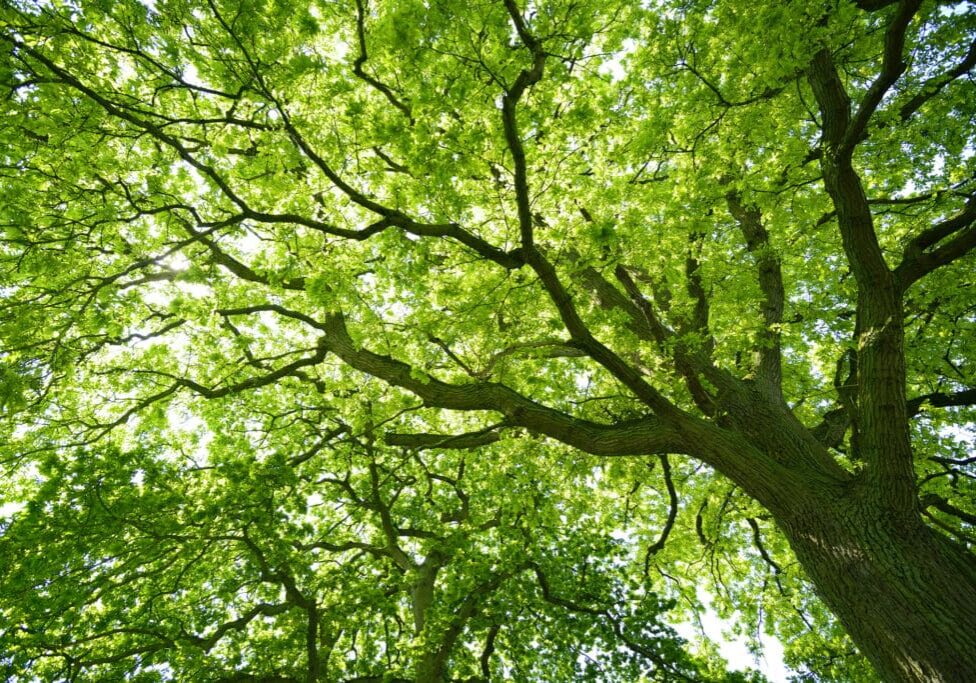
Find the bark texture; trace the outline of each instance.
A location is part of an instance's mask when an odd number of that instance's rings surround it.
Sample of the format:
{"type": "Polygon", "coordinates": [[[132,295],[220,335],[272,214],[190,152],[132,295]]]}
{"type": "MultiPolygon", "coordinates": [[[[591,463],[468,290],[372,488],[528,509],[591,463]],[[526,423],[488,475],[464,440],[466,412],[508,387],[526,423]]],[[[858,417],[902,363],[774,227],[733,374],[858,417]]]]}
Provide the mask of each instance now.
{"type": "Polygon", "coordinates": [[[884,681],[964,683],[976,680],[976,571],[972,557],[927,528],[917,515],[906,515],[877,505],[874,494],[867,496],[857,490],[838,500],[825,500],[796,511],[794,517],[781,523],[799,560],[820,594],[884,681]]]}

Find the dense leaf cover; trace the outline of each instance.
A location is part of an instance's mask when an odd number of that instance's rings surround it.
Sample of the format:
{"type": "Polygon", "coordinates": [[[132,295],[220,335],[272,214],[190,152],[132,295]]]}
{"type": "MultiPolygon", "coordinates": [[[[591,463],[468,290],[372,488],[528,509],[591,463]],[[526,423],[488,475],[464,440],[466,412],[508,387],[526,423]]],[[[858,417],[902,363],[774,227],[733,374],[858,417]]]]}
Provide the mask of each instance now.
{"type": "Polygon", "coordinates": [[[380,681],[759,680],[727,670],[711,642],[684,643],[667,624],[696,623],[707,598],[755,648],[763,631],[778,636],[801,680],[873,681],[877,675],[812,588],[806,572],[882,675],[911,677],[913,664],[887,664],[813,566],[803,514],[834,500],[870,501],[879,519],[915,519],[972,561],[976,469],[971,455],[976,379],[974,82],[976,14],[971,3],[797,0],[789,3],[448,0],[207,0],[6,2],[0,11],[0,302],[0,669],[9,681],[380,681]]]}

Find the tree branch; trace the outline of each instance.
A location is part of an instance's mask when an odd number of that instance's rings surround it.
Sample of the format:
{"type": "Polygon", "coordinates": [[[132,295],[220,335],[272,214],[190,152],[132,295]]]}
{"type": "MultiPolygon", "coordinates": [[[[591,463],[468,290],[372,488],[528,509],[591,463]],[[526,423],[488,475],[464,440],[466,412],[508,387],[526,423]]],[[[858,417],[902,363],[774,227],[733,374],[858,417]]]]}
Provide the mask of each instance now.
{"type": "Polygon", "coordinates": [[[906,121],[927,102],[939,94],[950,83],[971,71],[976,65],[976,39],[970,45],[969,49],[963,59],[952,68],[945,72],[927,79],[921,86],[919,93],[899,108],[899,114],[902,121],[906,121]]]}
{"type": "Polygon", "coordinates": [[[976,405],[976,388],[970,388],[947,394],[942,392],[935,392],[919,396],[909,400],[907,404],[910,416],[915,416],[923,412],[925,404],[935,407],[952,407],[971,406],[976,405]]]}
{"type": "Polygon", "coordinates": [[[846,155],[863,139],[867,129],[867,124],[885,95],[907,68],[907,64],[903,58],[906,32],[911,21],[921,4],[921,0],[901,0],[894,16],[885,33],[883,58],[881,72],[873,82],[864,96],[845,133],[840,146],[846,155]]]}
{"type": "Polygon", "coordinates": [[[922,497],[921,504],[923,508],[935,508],[960,520],[969,526],[976,526],[976,515],[967,512],[953,505],[939,495],[930,492],[922,497]]]}
{"type": "Polygon", "coordinates": [[[359,50],[359,55],[354,62],[353,67],[354,73],[360,78],[383,94],[391,104],[403,113],[412,126],[415,122],[409,106],[399,99],[387,85],[366,73],[362,66],[368,60],[365,27],[365,7],[364,0],[356,0],[357,16],[357,34],[359,50]]]}
{"type": "Polygon", "coordinates": [[[688,343],[663,323],[626,268],[619,264],[615,270],[615,276],[630,297],[631,302],[627,302],[610,283],[605,281],[595,270],[589,279],[597,278],[603,283],[596,283],[603,293],[612,295],[602,299],[607,306],[620,307],[644,323],[633,327],[634,331],[648,335],[655,341],[662,353],[669,353],[674,359],[675,367],[683,378],[694,403],[707,415],[712,416],[715,410],[715,399],[705,387],[699,377],[699,372],[710,376],[717,372],[710,360],[709,355],[713,347],[713,341],[708,329],[708,302],[697,271],[697,260],[689,256],[686,265],[689,289],[696,301],[695,312],[692,322],[692,330],[705,336],[705,352],[690,348],[688,343]]]}
{"type": "Polygon", "coordinates": [[[253,209],[213,167],[200,161],[175,137],[168,134],[159,126],[137,116],[123,106],[108,99],[47,57],[36,50],[18,41],[10,40],[16,47],[39,61],[57,76],[63,83],[84,94],[98,104],[108,113],[139,128],[174,150],[178,156],[212,181],[225,197],[239,208],[242,218],[268,223],[284,223],[300,225],[328,234],[349,239],[364,240],[393,225],[418,236],[451,238],[507,269],[519,268],[525,263],[517,251],[505,252],[462,228],[457,223],[429,224],[416,221],[399,211],[379,204],[345,182],[302,136],[292,122],[286,110],[269,91],[264,92],[275,104],[282,118],[285,130],[302,153],[313,162],[335,186],[357,204],[379,215],[383,219],[359,230],[344,229],[297,214],[273,214],[253,209]]]}
{"type": "Polygon", "coordinates": [[[583,420],[542,405],[500,384],[483,382],[460,385],[448,384],[419,372],[407,364],[359,347],[351,340],[341,315],[332,315],[326,323],[329,331],[324,346],[355,369],[412,392],[431,406],[457,410],[495,411],[505,415],[509,423],[546,435],[587,452],[599,455],[649,454],[663,452],[681,453],[689,447],[679,431],[654,417],[608,425],[583,420]]]}
{"type": "Polygon", "coordinates": [[[762,541],[760,530],[758,523],[753,517],[747,517],[746,520],[752,531],[753,535],[753,541],[756,548],[764,561],[772,570],[777,575],[781,574],[782,570],[778,563],[775,562],[769,554],[762,541]]]}
{"type": "Polygon", "coordinates": [[[662,467],[662,472],[669,499],[669,509],[667,517],[658,539],[647,548],[644,561],[644,576],[649,577],[649,568],[651,557],[662,550],[674,526],[678,512],[679,498],[672,477],[670,463],[667,455],[660,453],[659,457],[662,467]]]}
{"type": "Polygon", "coordinates": [[[293,604],[286,603],[278,604],[260,603],[235,620],[221,624],[209,635],[203,637],[190,634],[186,634],[186,638],[199,647],[208,652],[229,632],[233,630],[242,630],[252,621],[259,616],[275,616],[296,608],[293,604]]]}
{"type": "Polygon", "coordinates": [[[740,193],[733,191],[726,194],[726,201],[730,212],[737,223],[746,241],[747,249],[755,258],[760,288],[763,295],[762,312],[764,327],[760,334],[755,352],[757,376],[771,395],[782,403],[782,362],[780,334],[778,326],[782,324],[785,300],[783,280],[779,258],[771,244],[769,234],[763,225],[761,213],[758,208],[743,206],[740,193]]]}
{"type": "Polygon", "coordinates": [[[820,109],[823,129],[821,165],[824,185],[833,203],[845,254],[858,286],[856,324],[858,364],[857,404],[859,450],[867,465],[864,476],[885,483],[874,489],[885,498],[882,504],[905,511],[912,510],[916,504],[915,480],[905,397],[906,380],[905,371],[903,304],[893,273],[889,270],[875,232],[873,219],[861,179],[853,167],[852,154],[859,135],[851,135],[852,126],[865,126],[874,106],[872,98],[880,98],[901,71],[900,53],[906,27],[918,2],[904,2],[886,41],[886,56],[883,71],[866,97],[853,125],[850,118],[850,102],[829,50],[823,49],[815,55],[809,70],[809,80],[820,109]],[[898,64],[892,63],[897,51],[898,64]]]}
{"type": "Polygon", "coordinates": [[[905,249],[902,261],[895,269],[894,274],[900,290],[904,291],[924,276],[940,267],[947,265],[964,256],[976,247],[976,196],[969,196],[963,209],[957,214],[928,228],[913,238],[905,249]],[[949,237],[953,237],[932,251],[925,251],[949,237]]]}
{"type": "Polygon", "coordinates": [[[533,224],[527,175],[525,152],[518,129],[516,110],[517,104],[528,88],[541,80],[547,55],[542,49],[540,44],[531,34],[513,0],[504,0],[506,8],[522,41],[532,54],[533,62],[531,68],[521,70],[514,83],[504,94],[502,100],[502,113],[504,133],[508,147],[513,159],[514,171],[514,185],[521,238],[521,245],[524,252],[534,248],[533,224]]]}
{"type": "Polygon", "coordinates": [[[496,430],[505,424],[504,422],[477,431],[454,435],[446,434],[399,433],[387,432],[384,436],[384,442],[388,445],[420,450],[431,449],[472,449],[498,442],[501,437],[496,430]]]}
{"type": "Polygon", "coordinates": [[[493,624],[489,629],[483,650],[479,659],[482,677],[486,683],[490,680],[491,676],[490,669],[490,659],[495,650],[495,641],[501,629],[501,625],[497,624],[493,624]]]}
{"type": "MultiPolygon", "coordinates": [[[[923,413],[926,405],[938,408],[945,407],[959,407],[976,405],[976,389],[971,388],[952,393],[935,392],[915,397],[907,400],[906,404],[909,417],[915,417],[923,413]]],[[[840,407],[828,411],[824,414],[821,422],[810,430],[816,439],[826,446],[836,448],[842,441],[847,429],[851,426],[851,410],[847,407],[840,407]]]]}
{"type": "Polygon", "coordinates": [[[870,12],[874,12],[896,3],[900,0],[855,0],[855,5],[861,9],[870,12]]]}

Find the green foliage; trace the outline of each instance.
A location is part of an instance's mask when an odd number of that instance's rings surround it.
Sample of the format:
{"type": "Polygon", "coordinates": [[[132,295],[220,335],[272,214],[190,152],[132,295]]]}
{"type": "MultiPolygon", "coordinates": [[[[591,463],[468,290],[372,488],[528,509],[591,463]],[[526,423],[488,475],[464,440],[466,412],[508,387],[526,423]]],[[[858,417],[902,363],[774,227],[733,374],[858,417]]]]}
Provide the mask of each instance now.
{"type": "MultiPolygon", "coordinates": [[[[762,680],[754,672],[728,672],[712,643],[682,641],[671,626],[698,620],[706,597],[758,654],[764,633],[781,639],[798,680],[869,681],[876,676],[813,590],[743,462],[790,461],[734,410],[741,396],[779,395],[776,409],[852,478],[870,469],[857,441],[855,355],[863,350],[859,285],[822,176],[824,122],[808,77],[812,59],[827,52],[854,103],[865,100],[881,66],[893,7],[869,13],[851,3],[646,2],[385,0],[311,4],[280,0],[64,2],[5,2],[0,12],[0,468],[9,517],[0,520],[0,669],[7,680],[377,681],[762,680]],[[721,460],[694,436],[726,429],[736,457],[721,460]],[[680,443],[657,420],[686,415],[680,443]]],[[[976,503],[972,457],[976,313],[973,304],[974,83],[968,76],[976,18],[972,5],[921,4],[906,30],[906,68],[884,94],[852,154],[866,194],[882,259],[929,269],[904,289],[904,377],[919,504],[930,526],[970,548],[976,503]]]]}
{"type": "Polygon", "coordinates": [[[217,681],[242,666],[258,675],[303,677],[307,657],[317,654],[326,681],[376,675],[407,677],[426,655],[439,649],[466,609],[465,635],[453,648],[450,671],[480,673],[478,640],[495,630],[496,666],[522,679],[637,680],[653,666],[655,680],[694,672],[677,638],[658,618],[664,606],[657,597],[629,583],[627,549],[584,528],[549,523],[561,517],[580,518],[589,500],[559,497],[525,453],[489,449],[479,458],[456,454],[433,457],[375,450],[367,444],[326,447],[301,463],[254,449],[244,431],[232,438],[195,454],[210,464],[172,460],[165,450],[84,449],[44,462],[30,503],[3,532],[0,550],[9,559],[3,575],[5,666],[9,674],[25,670],[42,680],[117,680],[134,675],[217,681]],[[415,589],[429,566],[437,566],[438,580],[420,632],[414,632],[415,589]],[[305,639],[311,613],[321,620],[317,650],[309,650],[305,639]],[[597,660],[586,662],[583,653],[604,652],[597,660]],[[623,636],[633,649],[620,649],[623,636]]]}

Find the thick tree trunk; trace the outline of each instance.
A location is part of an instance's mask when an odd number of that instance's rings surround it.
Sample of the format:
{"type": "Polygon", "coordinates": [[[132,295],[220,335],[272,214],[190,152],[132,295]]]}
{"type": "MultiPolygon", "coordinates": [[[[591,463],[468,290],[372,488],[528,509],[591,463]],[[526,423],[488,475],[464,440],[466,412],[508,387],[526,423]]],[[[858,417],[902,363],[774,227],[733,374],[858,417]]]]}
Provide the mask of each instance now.
{"type": "Polygon", "coordinates": [[[822,500],[790,515],[790,519],[780,522],[806,572],[822,597],[884,681],[964,683],[976,682],[976,564],[971,556],[925,526],[918,514],[895,514],[854,494],[839,500],[822,500]]]}

